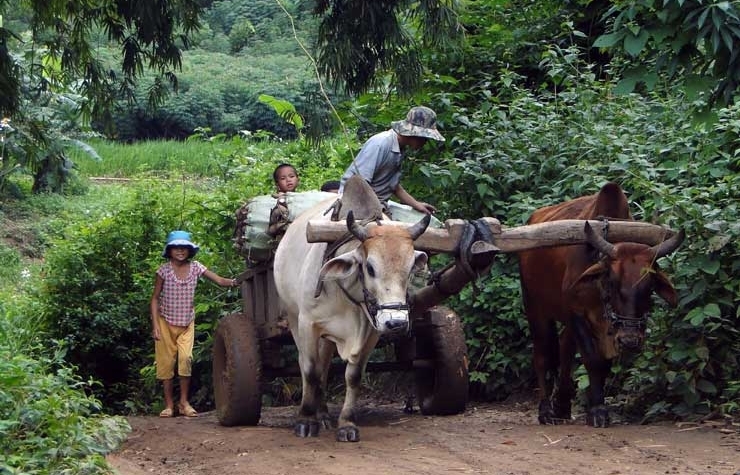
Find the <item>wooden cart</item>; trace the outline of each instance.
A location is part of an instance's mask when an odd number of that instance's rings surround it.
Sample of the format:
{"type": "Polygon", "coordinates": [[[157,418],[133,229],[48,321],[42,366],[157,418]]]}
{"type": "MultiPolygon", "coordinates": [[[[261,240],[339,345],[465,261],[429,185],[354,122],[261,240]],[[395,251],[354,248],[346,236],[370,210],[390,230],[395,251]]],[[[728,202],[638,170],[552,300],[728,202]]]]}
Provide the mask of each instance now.
{"type": "MultiPolygon", "coordinates": [[[[281,346],[294,344],[287,322],[279,307],[271,265],[249,268],[240,277],[244,313],[228,315],[219,321],[214,339],[213,358],[213,379],[217,417],[221,425],[255,425],[259,422],[262,402],[262,383],[277,377],[300,376],[297,362],[286,362],[281,346]]],[[[452,414],[464,411],[468,392],[467,348],[462,326],[456,314],[448,308],[436,305],[412,321],[412,333],[393,342],[396,358],[395,362],[368,362],[367,371],[407,371],[415,373],[416,395],[422,412],[426,414],[452,414]]],[[[343,365],[334,365],[331,372],[343,371],[343,365]]]]}
{"type": "MultiPolygon", "coordinates": [[[[280,307],[271,262],[246,269],[240,276],[243,313],[228,315],[220,320],[215,333],[213,352],[213,379],[217,417],[222,426],[256,425],[260,419],[262,400],[262,383],[278,377],[301,376],[296,361],[286,361],[281,347],[294,344],[285,316],[280,307]]],[[[453,311],[439,304],[450,292],[440,296],[431,285],[420,290],[421,304],[415,302],[410,334],[393,341],[395,362],[368,362],[367,371],[408,371],[414,374],[417,402],[423,414],[447,415],[464,412],[468,396],[468,373],[467,350],[462,323],[453,311]]],[[[583,220],[567,220],[509,228],[503,228],[495,218],[483,218],[493,236],[492,242],[476,242],[471,246],[473,253],[488,254],[502,252],[514,252],[541,247],[581,243],[585,241],[583,220]]],[[[638,222],[610,222],[609,237],[612,241],[634,241],[653,245],[671,236],[675,232],[660,226],[638,222]]],[[[431,252],[454,252],[465,228],[465,220],[447,220],[444,228],[428,229],[415,243],[419,249],[431,252]]],[[[347,232],[344,221],[331,222],[318,221],[310,223],[307,237],[310,242],[332,242],[347,232]]],[[[470,281],[464,272],[452,272],[447,275],[452,281],[445,288],[458,292],[470,281]]],[[[602,232],[606,224],[601,221],[588,221],[596,231],[602,232]]],[[[334,365],[331,371],[342,371],[344,365],[334,365]]]]}

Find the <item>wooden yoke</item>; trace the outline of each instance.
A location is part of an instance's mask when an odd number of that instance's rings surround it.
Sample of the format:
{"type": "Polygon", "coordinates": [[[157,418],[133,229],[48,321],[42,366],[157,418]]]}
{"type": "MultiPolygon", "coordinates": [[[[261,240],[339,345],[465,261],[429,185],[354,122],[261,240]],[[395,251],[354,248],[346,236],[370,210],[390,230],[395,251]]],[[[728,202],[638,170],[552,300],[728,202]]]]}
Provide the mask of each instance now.
{"type": "MultiPolygon", "coordinates": [[[[494,218],[481,218],[478,222],[488,226],[492,242],[477,241],[469,243],[469,251],[464,253],[460,249],[461,239],[466,231],[468,222],[458,219],[446,220],[444,228],[428,228],[415,242],[415,248],[433,253],[453,253],[456,258],[455,264],[438,272],[430,284],[414,292],[411,297],[412,318],[421,318],[426,310],[440,303],[450,296],[458,293],[470,282],[487,271],[497,252],[507,253],[518,252],[537,248],[585,243],[586,239],[584,231],[585,220],[563,220],[505,228],[494,218]],[[464,254],[470,262],[462,262],[464,254]]],[[[631,221],[612,221],[588,220],[592,228],[612,242],[627,241],[655,245],[673,236],[675,232],[669,228],[648,223],[631,221]]],[[[333,242],[346,233],[345,221],[317,221],[308,222],[307,236],[308,242],[333,242]]],[[[411,226],[407,223],[386,220],[380,225],[389,226],[411,226]]],[[[368,226],[379,225],[371,222],[368,226]]]]}
{"type": "MultiPolygon", "coordinates": [[[[454,252],[466,225],[466,221],[459,219],[446,220],[444,228],[432,228],[428,227],[422,235],[414,241],[414,247],[419,250],[436,253],[444,252],[445,253],[454,252]]],[[[336,221],[312,220],[308,222],[307,233],[307,242],[333,242],[343,236],[348,231],[344,220],[336,221]]],[[[499,221],[494,218],[484,218],[487,222],[493,233],[500,233],[501,227],[499,221]]],[[[394,226],[409,227],[413,224],[396,221],[382,221],[382,226],[394,226]]],[[[370,223],[366,225],[368,229],[379,224],[370,223]]]]}
{"type": "MultiPolygon", "coordinates": [[[[586,243],[584,229],[585,220],[569,219],[507,228],[502,226],[496,218],[480,218],[488,225],[493,236],[492,244],[502,253],[518,252],[537,248],[586,243]]],[[[635,221],[612,221],[588,220],[592,228],[598,233],[604,235],[604,228],[608,227],[605,237],[610,242],[627,241],[655,245],[673,236],[675,231],[659,225],[635,221]]],[[[445,228],[429,228],[415,242],[415,248],[434,253],[455,253],[467,221],[459,219],[450,219],[445,221],[445,228]]],[[[346,233],[346,221],[331,221],[313,220],[308,222],[307,233],[307,242],[333,242],[346,233]]],[[[410,226],[409,222],[383,221],[382,226],[410,226]]],[[[367,227],[379,225],[372,223],[367,227]]]]}
{"type": "MultiPolygon", "coordinates": [[[[412,318],[420,318],[426,310],[440,303],[450,296],[458,293],[470,282],[487,271],[498,252],[517,252],[544,247],[586,243],[586,235],[583,231],[586,221],[581,219],[570,219],[506,228],[496,218],[482,218],[478,221],[490,229],[492,242],[476,241],[469,243],[469,252],[463,253],[459,248],[468,223],[461,219],[447,219],[444,228],[428,228],[414,243],[415,248],[426,252],[455,254],[455,264],[444,269],[434,276],[432,283],[414,292],[411,297],[412,318]],[[464,253],[471,262],[463,262],[464,253]]],[[[653,246],[664,241],[674,235],[675,231],[659,225],[634,221],[611,221],[587,220],[592,228],[612,242],[629,241],[653,246]]],[[[316,221],[309,221],[306,236],[309,242],[333,242],[347,233],[347,226],[344,221],[316,221]]],[[[412,226],[408,224],[396,221],[383,221],[382,224],[371,223],[367,226],[412,226]]]]}

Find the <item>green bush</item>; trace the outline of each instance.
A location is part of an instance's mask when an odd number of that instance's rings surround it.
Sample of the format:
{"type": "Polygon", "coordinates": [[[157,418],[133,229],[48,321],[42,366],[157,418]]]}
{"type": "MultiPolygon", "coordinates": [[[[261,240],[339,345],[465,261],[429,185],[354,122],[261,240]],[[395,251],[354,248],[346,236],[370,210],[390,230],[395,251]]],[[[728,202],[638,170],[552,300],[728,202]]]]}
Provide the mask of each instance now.
{"type": "Polygon", "coordinates": [[[0,282],[10,282],[21,276],[21,261],[19,253],[16,250],[9,247],[0,242],[0,260],[3,264],[0,268],[0,282]]]}
{"type": "Polygon", "coordinates": [[[124,418],[108,417],[102,414],[100,403],[84,392],[90,386],[81,382],[72,369],[57,366],[62,363],[61,354],[54,360],[34,359],[21,354],[10,352],[0,346],[0,381],[4,389],[0,395],[0,473],[48,474],[65,472],[83,474],[108,473],[104,455],[115,449],[124,439],[130,428],[124,418]]]}
{"type": "Polygon", "coordinates": [[[489,274],[471,285],[467,286],[458,295],[451,298],[452,304],[465,325],[470,362],[469,366],[471,386],[471,394],[478,399],[491,400],[504,400],[513,393],[527,390],[532,381],[533,373],[531,366],[531,342],[526,320],[522,317],[522,313],[519,281],[515,259],[501,256],[494,264],[489,274]]]}
{"type": "Polygon", "coordinates": [[[63,473],[96,474],[110,473],[103,456],[115,449],[125,438],[130,429],[125,419],[103,415],[100,402],[88,394],[94,383],[82,381],[64,359],[64,351],[46,334],[44,323],[32,302],[24,298],[6,299],[0,291],[0,414],[0,473],[18,473],[43,475],[63,473]]]}
{"type": "Polygon", "coordinates": [[[68,349],[67,361],[78,367],[82,378],[93,378],[104,384],[94,389],[96,394],[106,405],[115,400],[119,403],[136,393],[126,383],[132,381],[150,352],[150,333],[147,318],[147,286],[144,277],[150,268],[148,260],[153,251],[151,243],[156,242],[162,234],[158,221],[156,200],[140,197],[129,207],[87,224],[65,229],[65,239],[47,253],[43,294],[44,314],[48,321],[54,337],[62,340],[68,349]]]}

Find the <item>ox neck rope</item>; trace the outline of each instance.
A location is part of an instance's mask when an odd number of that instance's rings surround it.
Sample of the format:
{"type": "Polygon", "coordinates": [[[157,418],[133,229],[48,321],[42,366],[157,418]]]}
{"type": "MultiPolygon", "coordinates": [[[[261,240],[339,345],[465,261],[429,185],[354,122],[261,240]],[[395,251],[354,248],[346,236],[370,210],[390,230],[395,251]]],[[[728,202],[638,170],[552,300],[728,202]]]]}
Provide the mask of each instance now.
{"type": "MultiPolygon", "coordinates": [[[[363,297],[363,301],[361,302],[354,298],[345,287],[338,283],[340,288],[349,300],[356,305],[364,308],[366,314],[369,318],[371,324],[376,331],[379,331],[377,319],[378,313],[383,310],[405,310],[410,313],[411,309],[409,303],[392,303],[388,304],[378,305],[377,299],[366,287],[364,279],[364,271],[363,266],[360,266],[359,273],[359,282],[362,288],[363,297]]],[[[409,319],[408,332],[411,328],[411,320],[409,319]]],[[[408,302],[408,291],[407,293],[407,302],[408,302]]]]}
{"type": "MultiPolygon", "coordinates": [[[[598,285],[603,308],[603,316],[610,324],[614,328],[623,328],[644,331],[646,326],[646,319],[639,316],[629,316],[618,314],[611,303],[612,299],[612,289],[611,282],[609,278],[609,270],[603,274],[598,285]]],[[[609,218],[600,215],[597,219],[604,223],[602,231],[603,238],[607,240],[609,227],[609,218]]],[[[610,257],[599,252],[602,261],[606,264],[606,268],[609,269],[608,261],[610,257]]]]}

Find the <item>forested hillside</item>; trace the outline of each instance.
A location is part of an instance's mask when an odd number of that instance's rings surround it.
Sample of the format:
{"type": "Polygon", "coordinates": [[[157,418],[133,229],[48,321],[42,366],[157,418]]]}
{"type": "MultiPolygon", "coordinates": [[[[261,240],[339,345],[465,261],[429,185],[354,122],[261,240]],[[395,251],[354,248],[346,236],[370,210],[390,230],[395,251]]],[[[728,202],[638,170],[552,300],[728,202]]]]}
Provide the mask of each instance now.
{"type": "MultiPolygon", "coordinates": [[[[266,94],[292,102],[304,113],[310,109],[304,106],[308,98],[318,92],[317,79],[311,68],[310,61],[297,42],[295,36],[308,43],[316,24],[306,7],[292,2],[284,2],[289,14],[274,1],[228,0],[209,2],[203,11],[200,29],[187,44],[180,42],[182,48],[181,70],[175,70],[178,88],[166,87],[167,96],[157,109],[152,108],[148,96],[155,84],[155,72],[147,72],[131,92],[133,97],[120,99],[114,105],[113,124],[93,122],[93,130],[117,140],[131,141],[149,139],[185,139],[199,127],[208,127],[214,133],[236,134],[241,131],[264,132],[283,138],[296,138],[296,130],[279,117],[273,109],[258,100],[259,95],[266,94]]],[[[95,56],[101,59],[108,70],[114,73],[116,64],[121,61],[121,48],[107,41],[104,29],[94,29],[95,56]]],[[[20,7],[24,2],[10,2],[5,17],[6,27],[27,38],[30,18],[28,10],[20,7]]],[[[9,47],[19,53],[27,53],[33,45],[10,37],[9,47]]]]}

